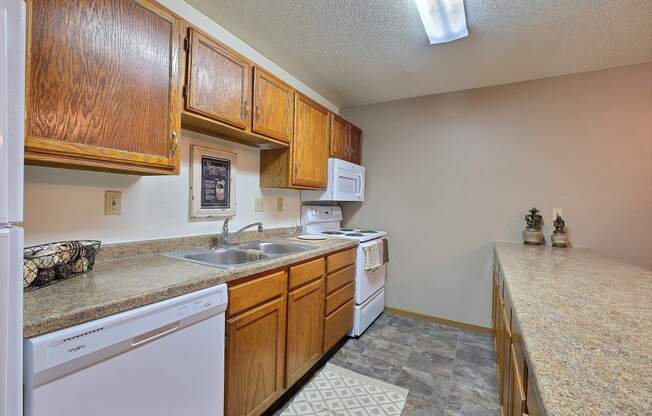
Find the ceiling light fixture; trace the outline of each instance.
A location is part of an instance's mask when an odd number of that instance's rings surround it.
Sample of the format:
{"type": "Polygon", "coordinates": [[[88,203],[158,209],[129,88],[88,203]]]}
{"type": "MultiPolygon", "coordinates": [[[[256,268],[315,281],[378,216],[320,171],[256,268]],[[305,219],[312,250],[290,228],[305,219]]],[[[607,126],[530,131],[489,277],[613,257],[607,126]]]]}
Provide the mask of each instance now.
{"type": "Polygon", "coordinates": [[[468,30],[466,24],[466,19],[463,0],[415,0],[419,13],[427,34],[430,44],[446,43],[468,36],[468,30]]]}

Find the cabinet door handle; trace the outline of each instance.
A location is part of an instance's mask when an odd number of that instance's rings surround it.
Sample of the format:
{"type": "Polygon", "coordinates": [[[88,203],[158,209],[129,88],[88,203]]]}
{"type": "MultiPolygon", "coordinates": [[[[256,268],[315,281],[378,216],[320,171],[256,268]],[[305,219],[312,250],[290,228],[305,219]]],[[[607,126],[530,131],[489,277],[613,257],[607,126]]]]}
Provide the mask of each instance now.
{"type": "Polygon", "coordinates": [[[261,113],[260,108],[257,104],[255,107],[255,116],[258,121],[260,118],[261,113]]]}
{"type": "Polygon", "coordinates": [[[298,172],[299,168],[299,161],[295,161],[294,164],[295,172],[298,172]]]}
{"type": "Polygon", "coordinates": [[[244,106],[244,113],[242,118],[243,120],[248,118],[250,110],[250,106],[248,102],[245,101],[244,106]]]}
{"type": "Polygon", "coordinates": [[[172,141],[171,139],[170,148],[169,154],[170,152],[170,157],[174,157],[176,154],[177,149],[178,145],[178,139],[177,134],[176,132],[172,132],[171,135],[172,141]]]}

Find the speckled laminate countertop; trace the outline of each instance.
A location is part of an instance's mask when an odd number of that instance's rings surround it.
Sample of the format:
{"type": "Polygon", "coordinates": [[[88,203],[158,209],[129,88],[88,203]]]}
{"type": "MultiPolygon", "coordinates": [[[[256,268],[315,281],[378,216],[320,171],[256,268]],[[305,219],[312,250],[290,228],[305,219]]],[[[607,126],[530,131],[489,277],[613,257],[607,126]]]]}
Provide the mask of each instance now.
{"type": "MultiPolygon", "coordinates": [[[[220,269],[175,259],[152,253],[98,262],[92,272],[24,294],[24,337],[32,337],[54,331],[191,292],[262,272],[268,271],[332,252],[356,246],[358,241],[333,238],[321,241],[304,241],[293,238],[281,239],[315,247],[304,252],[258,262],[235,269],[220,269]]],[[[180,248],[171,239],[168,251],[180,248]]],[[[143,246],[126,248],[135,253],[141,251],[143,246]]],[[[113,251],[125,251],[125,247],[107,249],[113,251]]]]}
{"type": "Polygon", "coordinates": [[[548,416],[603,415],[615,416],[652,415],[652,272],[644,269],[602,256],[590,250],[576,248],[566,249],[527,246],[513,243],[495,243],[495,250],[505,281],[505,286],[513,307],[513,323],[522,336],[528,362],[530,377],[534,376],[544,410],[548,416]]]}

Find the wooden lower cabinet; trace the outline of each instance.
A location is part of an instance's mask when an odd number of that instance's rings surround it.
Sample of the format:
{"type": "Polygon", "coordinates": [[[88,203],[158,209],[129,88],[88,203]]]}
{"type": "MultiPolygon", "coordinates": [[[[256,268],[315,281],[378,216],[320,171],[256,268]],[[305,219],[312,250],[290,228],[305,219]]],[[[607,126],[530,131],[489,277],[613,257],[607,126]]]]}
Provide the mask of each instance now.
{"type": "Polygon", "coordinates": [[[324,280],[322,275],[320,279],[289,293],[288,298],[287,350],[287,369],[286,378],[288,387],[299,379],[315,364],[319,361],[323,354],[322,345],[323,341],[324,311],[324,280]]]}
{"type": "Polygon", "coordinates": [[[259,415],[284,392],[286,328],[286,300],[283,296],[278,298],[228,320],[227,325],[226,386],[226,414],[230,416],[248,416],[259,415]]]}
{"type": "Polygon", "coordinates": [[[540,409],[539,404],[537,400],[537,395],[534,390],[534,384],[531,380],[527,380],[526,397],[526,402],[527,412],[529,416],[543,416],[543,412],[540,409]]]}
{"type": "Polygon", "coordinates": [[[354,308],[355,302],[354,298],[355,292],[355,273],[357,248],[351,249],[327,256],[326,263],[327,276],[326,279],[326,300],[324,334],[324,352],[335,346],[353,327],[354,308]]]}
{"type": "Polygon", "coordinates": [[[538,396],[533,388],[534,382],[529,378],[528,367],[520,335],[514,325],[512,317],[514,316],[511,306],[508,292],[503,278],[498,267],[494,268],[493,288],[492,319],[495,338],[497,369],[499,388],[500,416],[535,416],[540,415],[538,396]]]}
{"type": "Polygon", "coordinates": [[[244,279],[239,282],[229,283],[229,305],[227,309],[226,348],[226,393],[225,416],[259,416],[321,360],[323,356],[343,338],[353,326],[354,282],[355,257],[345,251],[311,260],[278,271],[244,279]],[[325,271],[328,261],[342,267],[329,276],[325,271]],[[327,277],[333,289],[326,293],[327,277]]]}
{"type": "Polygon", "coordinates": [[[525,391],[522,377],[518,370],[518,366],[515,352],[513,347],[510,356],[510,399],[510,415],[515,416],[522,416],[526,410],[525,391]]]}
{"type": "Polygon", "coordinates": [[[324,351],[328,350],[336,345],[353,327],[354,305],[355,303],[353,299],[350,300],[333,312],[325,318],[324,333],[324,351]]]}
{"type": "Polygon", "coordinates": [[[500,385],[501,403],[504,409],[508,409],[510,404],[509,400],[510,386],[510,367],[511,362],[510,358],[511,348],[511,339],[510,324],[504,306],[501,311],[502,318],[501,319],[501,327],[502,331],[501,342],[497,354],[501,355],[500,361],[501,365],[501,378],[499,381],[500,385]]]}

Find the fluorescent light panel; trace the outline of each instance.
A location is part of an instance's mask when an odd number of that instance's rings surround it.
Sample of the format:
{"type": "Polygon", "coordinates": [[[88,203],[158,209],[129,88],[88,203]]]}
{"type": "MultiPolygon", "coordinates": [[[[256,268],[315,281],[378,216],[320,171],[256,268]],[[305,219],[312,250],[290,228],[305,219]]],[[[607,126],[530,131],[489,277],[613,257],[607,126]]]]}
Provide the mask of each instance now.
{"type": "Polygon", "coordinates": [[[426,30],[427,35],[431,44],[446,43],[468,36],[468,31],[467,27],[463,0],[415,0],[420,16],[426,30]]]}

